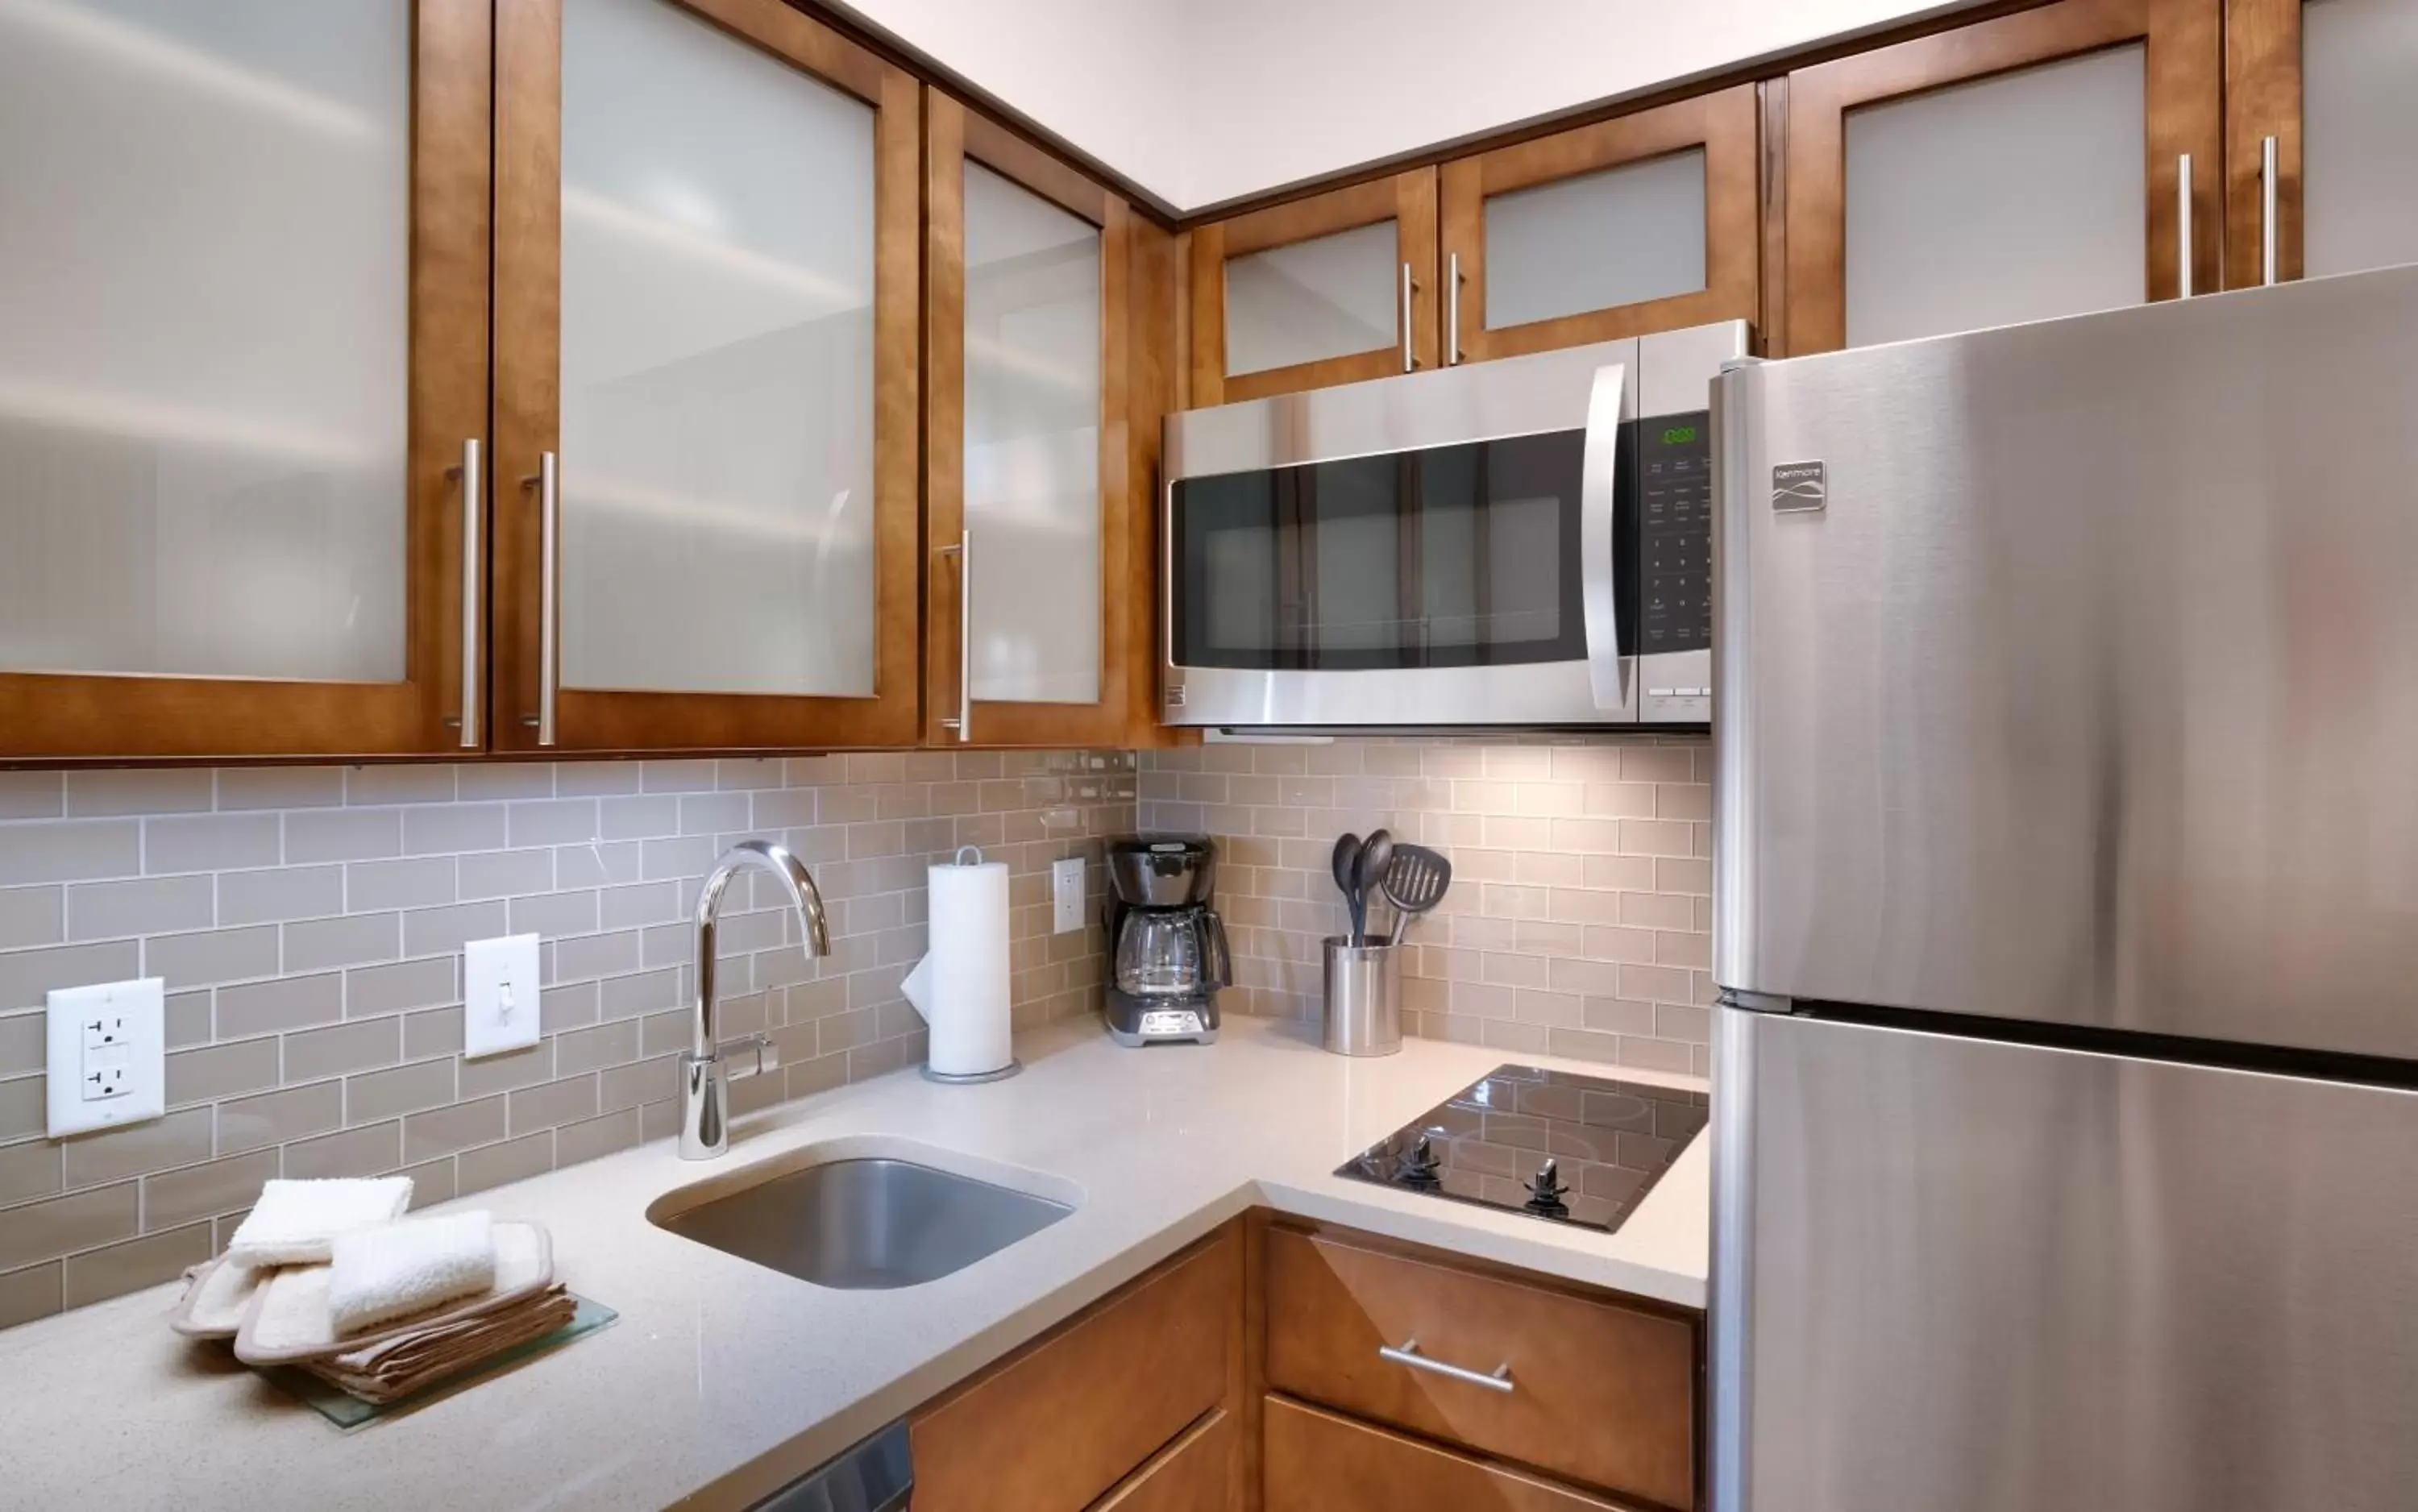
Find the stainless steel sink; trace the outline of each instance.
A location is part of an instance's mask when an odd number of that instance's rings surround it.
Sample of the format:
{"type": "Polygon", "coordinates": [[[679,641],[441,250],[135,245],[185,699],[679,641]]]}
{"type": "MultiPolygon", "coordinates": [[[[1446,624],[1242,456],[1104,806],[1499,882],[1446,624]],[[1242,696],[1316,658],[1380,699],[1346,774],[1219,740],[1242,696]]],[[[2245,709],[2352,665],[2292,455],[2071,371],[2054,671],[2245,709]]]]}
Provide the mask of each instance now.
{"type": "Polygon", "coordinates": [[[727,1253],[827,1288],[881,1291],[921,1284],[947,1275],[1054,1223],[1073,1211],[1071,1205],[897,1158],[849,1158],[816,1164],[672,1212],[682,1193],[673,1193],[650,1207],[649,1218],[659,1227],[727,1253]]]}

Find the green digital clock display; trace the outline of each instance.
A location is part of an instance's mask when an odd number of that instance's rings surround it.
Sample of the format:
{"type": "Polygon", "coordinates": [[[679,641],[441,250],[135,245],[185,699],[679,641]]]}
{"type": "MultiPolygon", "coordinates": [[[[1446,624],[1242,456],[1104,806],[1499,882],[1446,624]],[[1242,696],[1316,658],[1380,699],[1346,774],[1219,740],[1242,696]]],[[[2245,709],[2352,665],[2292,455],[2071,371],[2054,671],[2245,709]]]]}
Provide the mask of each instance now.
{"type": "Polygon", "coordinates": [[[1668,427],[1661,432],[1660,442],[1667,447],[1694,444],[1698,436],[1698,428],[1693,425],[1668,427]]]}

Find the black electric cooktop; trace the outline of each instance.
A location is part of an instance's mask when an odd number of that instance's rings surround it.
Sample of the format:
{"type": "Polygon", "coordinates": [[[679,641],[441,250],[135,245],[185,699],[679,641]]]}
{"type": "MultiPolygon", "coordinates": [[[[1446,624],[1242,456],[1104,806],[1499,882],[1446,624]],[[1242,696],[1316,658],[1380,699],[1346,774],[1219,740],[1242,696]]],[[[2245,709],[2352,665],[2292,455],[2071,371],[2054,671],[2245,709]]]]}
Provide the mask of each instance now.
{"type": "Polygon", "coordinates": [[[1708,1119],[1708,1097],[1704,1092],[1506,1064],[1341,1167],[1335,1174],[1608,1232],[1617,1229],[1708,1119]]]}

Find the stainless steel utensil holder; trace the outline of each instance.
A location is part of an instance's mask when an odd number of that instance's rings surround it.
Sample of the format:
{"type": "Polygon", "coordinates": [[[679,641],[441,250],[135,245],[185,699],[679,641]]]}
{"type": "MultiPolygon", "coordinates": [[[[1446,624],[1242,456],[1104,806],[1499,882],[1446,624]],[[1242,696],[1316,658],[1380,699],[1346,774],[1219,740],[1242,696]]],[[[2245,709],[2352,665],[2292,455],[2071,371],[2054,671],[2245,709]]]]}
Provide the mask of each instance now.
{"type": "Polygon", "coordinates": [[[1324,1049],[1346,1056],[1379,1056],[1396,1053],[1401,1048],[1400,1004],[1401,950],[1386,936],[1370,935],[1366,945],[1354,948],[1342,935],[1324,939],[1324,1049]]]}

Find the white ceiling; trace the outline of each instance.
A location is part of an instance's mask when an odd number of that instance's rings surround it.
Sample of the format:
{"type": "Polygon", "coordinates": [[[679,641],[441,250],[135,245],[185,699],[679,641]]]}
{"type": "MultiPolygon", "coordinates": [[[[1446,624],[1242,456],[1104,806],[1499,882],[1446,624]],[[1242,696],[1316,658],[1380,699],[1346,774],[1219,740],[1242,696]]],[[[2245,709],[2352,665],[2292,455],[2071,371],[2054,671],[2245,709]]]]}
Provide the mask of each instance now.
{"type": "Polygon", "coordinates": [[[1969,0],[1536,0],[1492,7],[1456,0],[849,0],[841,8],[937,61],[1186,214],[1360,164],[1650,90],[1800,48],[1973,3],[1969,0]]]}

